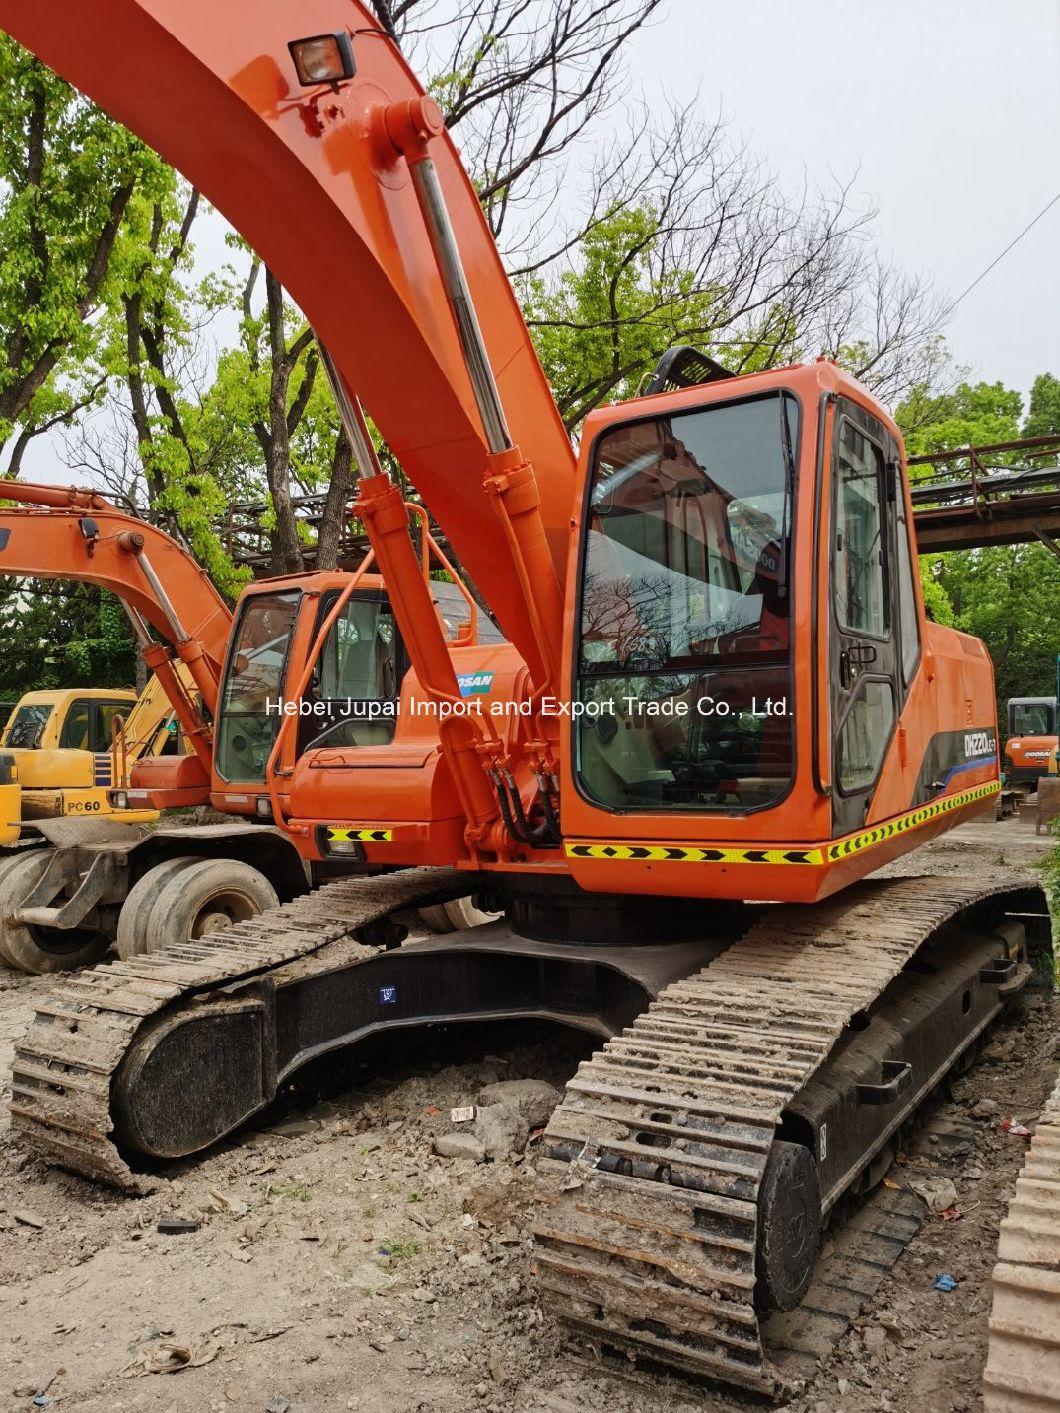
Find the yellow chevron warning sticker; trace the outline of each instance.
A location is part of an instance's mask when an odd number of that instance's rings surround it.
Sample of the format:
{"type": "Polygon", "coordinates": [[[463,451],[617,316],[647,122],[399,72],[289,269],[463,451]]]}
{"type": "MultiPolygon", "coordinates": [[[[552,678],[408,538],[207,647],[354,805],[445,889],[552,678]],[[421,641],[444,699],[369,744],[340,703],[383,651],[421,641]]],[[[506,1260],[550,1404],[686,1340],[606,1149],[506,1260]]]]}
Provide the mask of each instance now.
{"type": "Polygon", "coordinates": [[[392,842],[393,834],[392,829],[365,829],[338,827],[329,827],[327,831],[327,838],[329,842],[392,842]]]}
{"type": "Polygon", "coordinates": [[[914,829],[939,816],[997,793],[1001,784],[996,781],[959,794],[943,797],[896,818],[829,845],[827,849],[827,857],[830,862],[844,858],[886,840],[914,829]]]}
{"type": "Polygon", "coordinates": [[[584,844],[567,842],[566,848],[567,857],[602,859],[726,863],[822,864],[824,857],[821,849],[795,845],[772,845],[755,848],[740,848],[720,845],[691,847],[659,845],[584,844]]]}
{"type": "Polygon", "coordinates": [[[730,864],[821,865],[847,857],[914,829],[941,815],[997,793],[1000,783],[995,781],[959,794],[944,797],[872,828],[833,842],[806,845],[773,843],[750,847],[736,847],[726,844],[690,846],[654,844],[611,844],[566,842],[566,857],[575,858],[664,862],[690,862],[730,864]]]}

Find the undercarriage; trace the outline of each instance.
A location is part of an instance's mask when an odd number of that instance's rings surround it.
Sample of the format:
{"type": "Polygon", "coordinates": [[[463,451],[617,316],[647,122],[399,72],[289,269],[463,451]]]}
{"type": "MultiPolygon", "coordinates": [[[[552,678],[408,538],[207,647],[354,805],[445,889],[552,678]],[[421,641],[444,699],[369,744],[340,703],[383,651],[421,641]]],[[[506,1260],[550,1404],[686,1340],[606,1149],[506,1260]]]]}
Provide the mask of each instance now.
{"type": "MultiPolygon", "coordinates": [[[[457,1022],[537,1018],[577,1027],[603,1043],[573,1078],[544,1135],[535,1231],[541,1298],[575,1338],[593,1349],[782,1397],[816,1366],[823,1325],[838,1337],[887,1263],[849,1261],[824,1285],[814,1276],[822,1231],[842,1200],[871,1191],[888,1165],[900,1128],[1031,977],[1027,943],[1049,945],[1042,893],[1029,882],[1006,887],[934,877],[864,883],[828,904],[717,911],[714,932],[657,942],[632,919],[625,946],[527,939],[503,922],[401,946],[412,910],[467,893],[468,875],[424,868],[379,878],[340,880],[212,936],[64,978],[41,1004],[15,1059],[12,1110],[19,1137],[48,1161],[120,1186],[136,1188],[146,1165],[204,1150],[271,1103],[281,1085],[310,1059],[364,1039],[457,1022]]],[[[896,1257],[918,1223],[913,1212],[882,1192],[856,1217],[851,1233],[896,1257]]]]}

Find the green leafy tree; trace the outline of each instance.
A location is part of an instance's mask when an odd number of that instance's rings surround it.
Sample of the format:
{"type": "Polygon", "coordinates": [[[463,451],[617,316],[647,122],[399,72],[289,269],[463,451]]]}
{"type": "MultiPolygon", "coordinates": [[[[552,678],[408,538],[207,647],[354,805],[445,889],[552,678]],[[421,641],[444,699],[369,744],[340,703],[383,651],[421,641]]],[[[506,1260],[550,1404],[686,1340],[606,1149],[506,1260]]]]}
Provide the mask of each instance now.
{"type": "MultiPolygon", "coordinates": [[[[1005,701],[1013,695],[1051,695],[1055,687],[1055,660],[1060,647],[1060,560],[1041,544],[1023,544],[949,553],[922,559],[921,566],[926,595],[939,618],[985,640],[995,668],[999,718],[1003,718],[1005,701]]],[[[1000,383],[963,383],[950,392],[935,396],[919,388],[897,409],[896,417],[905,432],[907,448],[911,455],[1016,440],[1021,434],[1022,396],[1000,383]]],[[[1034,383],[1039,392],[1037,413],[1045,420],[1056,380],[1044,373],[1034,383]]],[[[993,455],[990,466],[1001,468],[1018,464],[1018,453],[993,455]]],[[[962,462],[953,469],[959,475],[962,462]]]]}
{"type": "Polygon", "coordinates": [[[183,537],[219,587],[233,595],[247,576],[233,568],[216,528],[225,515],[230,496],[244,487],[224,482],[224,451],[232,432],[203,413],[202,396],[192,372],[198,328],[217,312],[218,292],[211,278],[197,285],[191,281],[192,229],[200,208],[200,193],[175,178],[171,187],[134,203],[146,235],[122,267],[120,312],[110,327],[110,364],[118,372],[134,429],[139,463],[133,485],[142,484],[146,504],[140,507],[148,518],[183,537]]]}
{"type": "Polygon", "coordinates": [[[252,257],[247,275],[241,280],[231,268],[217,286],[241,311],[239,344],[221,355],[214,382],[201,403],[200,425],[219,448],[214,472],[227,484],[254,484],[267,506],[261,521],[271,536],[271,570],[276,573],[299,573],[304,567],[303,550],[310,533],[296,512],[295,497],[326,489],[325,507],[317,535],[317,563],[320,568],[334,567],[340,529],[352,482],[350,449],[340,430],[336,409],[320,366],[313,331],[286,295],[273,273],[252,257]],[[256,304],[254,295],[264,274],[264,299],[256,304]]]}
{"type": "Polygon", "coordinates": [[[1047,372],[1038,375],[1035,379],[1030,394],[1027,418],[1024,423],[1021,435],[1027,438],[1060,434],[1060,379],[1047,372]]]}
{"type": "Polygon", "coordinates": [[[91,585],[0,579],[0,631],[6,646],[0,662],[0,697],[13,701],[29,690],[66,687],[131,687],[136,680],[137,649],[127,617],[117,599],[91,585]]]}
{"type": "Polygon", "coordinates": [[[173,173],[157,156],[8,37],[0,33],[0,445],[11,442],[6,474],[17,474],[28,441],[97,401],[110,373],[100,346],[99,315],[116,301],[121,267],[143,234],[132,214],[137,195],[167,191],[174,183],[173,173]]]}
{"type": "Polygon", "coordinates": [[[952,391],[934,395],[922,386],[914,389],[895,411],[896,420],[903,431],[908,455],[912,456],[1013,440],[1020,436],[1020,420],[1022,413],[1022,398],[1019,392],[1005,387],[1001,382],[970,384],[963,381],[952,391]]]}
{"type": "Polygon", "coordinates": [[[722,290],[698,291],[691,271],[668,268],[661,271],[653,267],[652,258],[660,230],[659,216],[649,205],[619,210],[594,228],[581,242],[577,266],[562,273],[551,286],[542,275],[527,276],[521,283],[522,301],[536,349],[568,427],[577,427],[588,410],[603,401],[633,396],[643,375],[674,344],[702,340],[703,332],[719,320],[714,308],[725,302],[722,290]]]}
{"type": "Polygon", "coordinates": [[[1060,560],[1039,544],[1025,544],[954,553],[942,557],[941,583],[953,607],[957,626],[985,640],[995,668],[1000,719],[1007,699],[1013,696],[1050,695],[1055,691],[1057,653],[1060,649],[1060,560]]]}

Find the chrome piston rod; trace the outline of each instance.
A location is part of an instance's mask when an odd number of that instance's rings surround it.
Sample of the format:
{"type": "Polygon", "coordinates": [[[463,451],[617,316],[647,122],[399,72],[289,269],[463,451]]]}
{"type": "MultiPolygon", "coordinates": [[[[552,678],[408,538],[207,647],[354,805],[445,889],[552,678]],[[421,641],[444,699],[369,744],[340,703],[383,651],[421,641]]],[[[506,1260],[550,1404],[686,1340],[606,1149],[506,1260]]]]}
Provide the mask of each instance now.
{"type": "Polygon", "coordinates": [[[462,263],[452,223],[434,162],[429,156],[409,162],[415,189],[438,265],[454,315],[467,369],[490,451],[496,453],[508,450],[513,445],[500,396],[462,263]]]}

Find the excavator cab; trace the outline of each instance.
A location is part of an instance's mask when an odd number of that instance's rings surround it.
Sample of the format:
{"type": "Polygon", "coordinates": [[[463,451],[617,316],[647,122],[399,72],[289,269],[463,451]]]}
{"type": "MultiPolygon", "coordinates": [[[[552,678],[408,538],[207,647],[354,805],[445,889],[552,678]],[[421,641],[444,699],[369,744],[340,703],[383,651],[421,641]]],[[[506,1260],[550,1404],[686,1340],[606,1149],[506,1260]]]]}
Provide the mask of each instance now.
{"type": "Polygon", "coordinates": [[[1057,697],[1016,697],[1007,701],[1007,737],[1004,747],[1004,767],[1008,783],[1028,785],[1033,788],[1041,776],[1050,773],[1050,759],[1055,753],[1057,742],[1057,697]]]}
{"type": "Polygon", "coordinates": [[[996,724],[984,704],[993,701],[990,661],[977,641],[926,621],[919,586],[899,433],[865,390],[831,363],[821,363],[669,392],[596,413],[587,420],[581,464],[582,526],[569,569],[579,597],[567,624],[570,713],[564,720],[563,834],[571,873],[584,888],[731,898],[817,899],[903,851],[910,828],[929,838],[954,810],[973,813],[989,808],[997,785],[996,724]]]}
{"type": "Polygon", "coordinates": [[[397,690],[408,663],[383,584],[374,577],[348,599],[339,617],[326,634],[304,693],[292,700],[302,664],[343,587],[343,575],[311,579],[270,581],[247,592],[240,603],[221,686],[215,744],[215,772],[221,792],[229,785],[264,787],[269,759],[283,718],[290,710],[298,715],[298,726],[291,743],[294,756],[322,741],[353,746],[381,744],[394,736],[397,690]]]}
{"type": "MultiPolygon", "coordinates": [[[[248,587],[240,600],[221,681],[215,727],[213,802],[225,812],[272,817],[270,783],[277,785],[283,798],[297,762],[306,756],[356,761],[365,749],[387,760],[386,748],[394,744],[398,761],[410,731],[422,737],[425,723],[402,721],[401,701],[411,663],[382,577],[363,573],[351,592],[349,574],[335,572],[273,579],[248,587]],[[273,769],[269,765],[287,719],[273,769]]],[[[493,622],[478,607],[459,579],[428,584],[442,632],[455,650],[504,641],[493,622]]]]}

